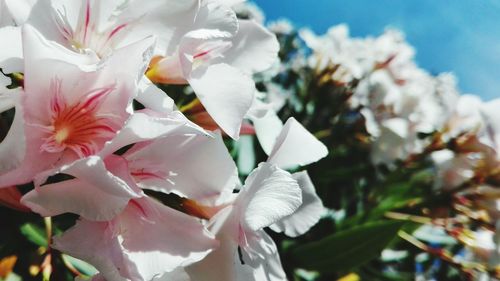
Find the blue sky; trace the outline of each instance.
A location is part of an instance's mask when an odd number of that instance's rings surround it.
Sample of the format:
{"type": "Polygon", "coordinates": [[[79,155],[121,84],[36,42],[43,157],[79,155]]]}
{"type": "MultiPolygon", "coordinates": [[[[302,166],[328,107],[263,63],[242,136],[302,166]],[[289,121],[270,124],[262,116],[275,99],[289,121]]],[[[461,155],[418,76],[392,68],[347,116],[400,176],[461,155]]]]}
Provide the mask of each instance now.
{"type": "Polygon", "coordinates": [[[288,18],[297,26],[309,26],[318,33],[324,33],[329,26],[341,23],[348,23],[352,36],[378,35],[388,26],[395,27],[404,31],[409,42],[416,48],[418,64],[432,73],[443,72],[452,72],[458,77],[460,90],[465,93],[471,93],[479,95],[486,99],[500,98],[500,0],[254,0],[264,11],[268,20],[283,18],[288,18]]]}

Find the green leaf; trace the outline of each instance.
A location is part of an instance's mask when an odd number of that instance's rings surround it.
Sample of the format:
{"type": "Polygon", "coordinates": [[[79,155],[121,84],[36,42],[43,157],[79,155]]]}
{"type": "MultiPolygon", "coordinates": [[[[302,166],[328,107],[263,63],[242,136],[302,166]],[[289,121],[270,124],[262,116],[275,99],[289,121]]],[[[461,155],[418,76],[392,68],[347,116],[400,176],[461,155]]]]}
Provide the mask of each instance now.
{"type": "Polygon", "coordinates": [[[329,273],[348,270],[361,265],[377,257],[389,242],[390,243],[404,223],[400,221],[379,221],[368,223],[354,227],[350,229],[336,233],[318,241],[303,245],[297,247],[291,251],[291,257],[296,261],[298,266],[310,270],[314,270],[325,273],[329,273]]]}
{"type": "Polygon", "coordinates": [[[30,241],[39,246],[48,247],[48,244],[45,231],[42,228],[35,225],[31,223],[25,223],[27,224],[23,224],[20,228],[21,233],[30,241]]]}
{"type": "Polygon", "coordinates": [[[408,272],[395,271],[391,272],[381,272],[379,268],[376,268],[368,266],[363,266],[358,272],[362,280],[379,281],[401,281],[414,280],[414,273],[408,272]]]}
{"type": "Polygon", "coordinates": [[[419,203],[425,199],[417,197],[412,198],[408,198],[396,196],[392,196],[385,199],[378,203],[376,208],[372,209],[368,215],[367,219],[372,220],[379,219],[383,217],[385,213],[389,211],[406,207],[412,204],[419,203]]]}

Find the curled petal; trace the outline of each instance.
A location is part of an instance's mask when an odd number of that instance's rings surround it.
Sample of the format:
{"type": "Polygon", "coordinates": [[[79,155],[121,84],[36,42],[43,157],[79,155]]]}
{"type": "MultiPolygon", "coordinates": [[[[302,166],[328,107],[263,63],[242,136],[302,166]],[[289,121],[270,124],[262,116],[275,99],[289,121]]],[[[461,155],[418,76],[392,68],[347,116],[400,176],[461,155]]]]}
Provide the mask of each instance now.
{"type": "Polygon", "coordinates": [[[237,204],[241,207],[244,213],[242,220],[243,227],[252,231],[256,231],[273,224],[285,217],[290,215],[298,209],[302,202],[301,191],[297,183],[288,172],[280,169],[273,165],[266,163],[262,163],[257,169],[248,176],[241,194],[239,196],[237,204]]]}
{"type": "Polygon", "coordinates": [[[240,28],[237,34],[231,39],[233,47],[224,54],[223,61],[247,73],[251,73],[251,74],[263,71],[271,67],[273,63],[277,62],[278,58],[278,52],[280,47],[275,35],[268,31],[267,29],[255,22],[250,20],[239,20],[240,28]]]}
{"type": "Polygon", "coordinates": [[[175,105],[173,100],[154,84],[145,77],[140,81],[139,88],[140,89],[137,98],[135,99],[147,108],[160,113],[168,114],[175,110],[175,105]]]}
{"type": "Polygon", "coordinates": [[[251,78],[241,72],[237,69],[225,64],[215,64],[210,66],[203,70],[199,68],[194,71],[189,79],[189,83],[208,112],[217,123],[228,135],[234,139],[238,138],[243,119],[250,108],[252,104],[253,98],[255,91],[255,86],[251,78]]]}
{"type": "Polygon", "coordinates": [[[302,192],[302,205],[291,215],[279,221],[270,227],[271,229],[277,232],[283,232],[290,237],[296,237],[305,233],[320,220],[321,216],[324,214],[325,210],[321,200],[317,195],[313,184],[306,171],[292,174],[292,177],[297,181],[302,192]]]}
{"type": "Polygon", "coordinates": [[[328,153],[326,146],[318,140],[299,123],[293,118],[288,119],[276,141],[274,147],[269,156],[268,162],[278,165],[280,167],[284,168],[297,165],[304,166],[313,163],[326,156],[328,153]]]}

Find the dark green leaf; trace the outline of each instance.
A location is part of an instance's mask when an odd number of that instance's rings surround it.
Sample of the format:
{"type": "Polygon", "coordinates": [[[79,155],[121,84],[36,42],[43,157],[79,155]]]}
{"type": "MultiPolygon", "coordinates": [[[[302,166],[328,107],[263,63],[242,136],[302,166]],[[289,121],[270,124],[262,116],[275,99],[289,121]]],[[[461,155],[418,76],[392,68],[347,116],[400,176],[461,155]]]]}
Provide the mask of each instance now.
{"type": "Polygon", "coordinates": [[[382,249],[396,236],[398,231],[404,223],[399,221],[379,221],[368,223],[354,227],[348,230],[339,232],[329,236],[321,240],[300,246],[291,251],[291,255],[296,262],[298,266],[307,269],[328,273],[341,271],[345,271],[363,264],[377,257],[382,249]]]}

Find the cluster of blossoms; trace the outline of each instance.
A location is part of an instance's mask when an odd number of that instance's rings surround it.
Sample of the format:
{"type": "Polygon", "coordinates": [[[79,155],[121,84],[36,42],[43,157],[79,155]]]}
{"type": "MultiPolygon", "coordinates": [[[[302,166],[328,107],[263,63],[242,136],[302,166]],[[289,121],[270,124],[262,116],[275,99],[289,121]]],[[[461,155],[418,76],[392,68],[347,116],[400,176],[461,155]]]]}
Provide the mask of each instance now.
{"type": "MultiPolygon", "coordinates": [[[[62,263],[77,279],[108,280],[288,280],[336,280],[351,271],[367,280],[391,279],[440,280],[458,274],[468,280],[498,280],[500,274],[500,116],[496,111],[500,100],[484,101],[473,95],[461,95],[451,73],[432,75],[415,64],[415,52],[399,31],[389,29],[377,37],[353,38],[345,25],[334,26],[321,36],[307,29],[297,30],[285,19],[264,26],[264,15],[255,5],[239,0],[0,0],[0,66],[0,205],[45,217],[48,248],[38,253],[44,257],[35,274],[57,278],[62,263]]],[[[4,267],[13,260],[0,259],[0,280],[5,277],[4,267]]]]}
{"type": "MultiPolygon", "coordinates": [[[[271,24],[269,28],[278,35],[281,42],[289,51],[280,54],[284,62],[267,73],[262,82],[266,92],[264,99],[273,103],[277,111],[281,110],[286,98],[293,109],[286,109],[312,115],[320,115],[322,108],[319,100],[312,104],[304,104],[311,99],[320,100],[329,95],[342,104],[340,110],[334,109],[335,104],[330,105],[328,117],[320,116],[325,123],[329,117],[333,127],[342,122],[350,124],[353,115],[362,120],[362,129],[356,132],[369,147],[367,151],[377,176],[382,183],[390,178],[382,171],[400,171],[416,165],[432,171],[432,196],[451,197],[452,204],[433,213],[426,207],[417,217],[409,216],[419,222],[429,222],[414,233],[415,237],[435,245],[440,243],[436,232],[451,237],[452,245],[460,244],[464,247],[457,252],[436,251],[419,243],[422,248],[471,274],[476,280],[489,280],[487,276],[500,276],[500,149],[500,116],[497,111],[499,99],[485,102],[475,95],[460,95],[453,75],[448,73],[433,75],[418,67],[414,60],[415,51],[405,40],[401,32],[389,29],[378,37],[356,38],[350,37],[346,25],[333,26],[323,35],[319,36],[307,29],[296,30],[285,19],[271,24]],[[310,97],[310,91],[315,91],[323,97],[310,97]],[[291,79],[301,79],[302,84],[290,83],[291,79]],[[301,91],[305,88],[306,95],[301,96],[301,91]],[[314,106],[315,114],[307,106],[314,106]],[[299,106],[293,99],[300,100],[299,106]]],[[[343,127],[339,126],[339,131],[331,130],[332,139],[338,138],[343,127]]],[[[364,180],[366,175],[353,172],[352,177],[364,180]]],[[[330,129],[321,125],[318,129],[330,129]]],[[[348,145],[348,149],[354,150],[353,146],[348,145]]]]}
{"type": "Polygon", "coordinates": [[[418,136],[422,134],[429,134],[442,128],[458,97],[454,77],[447,73],[435,77],[418,67],[414,61],[415,50],[404,40],[404,35],[398,31],[389,29],[377,38],[351,38],[345,25],[331,27],[323,37],[318,37],[308,30],[301,30],[300,36],[312,51],[311,55],[304,59],[304,63],[320,76],[320,83],[332,82],[339,85],[356,85],[348,102],[351,109],[359,109],[366,122],[366,129],[372,139],[371,158],[374,164],[390,164],[397,160],[405,159],[414,154],[422,153],[429,142],[418,136]]]}
{"type": "Polygon", "coordinates": [[[453,218],[442,223],[442,227],[467,246],[468,250],[465,259],[472,260],[473,264],[483,265],[481,269],[493,271],[500,275],[500,180],[499,175],[500,155],[498,139],[500,135],[498,124],[500,117],[497,110],[500,100],[494,100],[486,102],[481,101],[477,96],[469,95],[463,95],[458,99],[456,107],[449,117],[445,127],[439,135],[439,140],[446,148],[432,152],[431,156],[436,167],[437,178],[436,185],[448,192],[454,193],[454,207],[457,212],[453,218]]]}
{"type": "MultiPolygon", "coordinates": [[[[92,280],[287,280],[275,244],[264,228],[294,237],[303,234],[319,220],[324,210],[307,173],[303,171],[291,174],[285,170],[310,164],[326,156],[327,148],[293,118],[273,124],[272,135],[264,127],[269,116],[278,121],[274,107],[259,100],[252,76],[269,68],[277,59],[279,45],[275,36],[254,20],[239,20],[231,7],[243,1],[233,0],[129,0],[1,0],[0,5],[0,38],[4,43],[0,55],[0,108],[3,120],[12,119],[0,144],[0,201],[14,208],[33,211],[47,218],[71,212],[80,217],[74,226],[52,240],[51,247],[93,265],[99,271],[92,280]],[[240,133],[257,133],[268,156],[241,184],[236,166],[224,143],[223,138],[239,139],[240,133]],[[192,101],[182,108],[163,91],[165,85],[189,85],[196,97],[186,94],[192,101]],[[176,195],[181,203],[175,207],[161,201],[162,195],[176,195]],[[18,188],[32,185],[23,195],[18,188]]],[[[50,256],[41,270],[51,273],[50,256]]]]}

